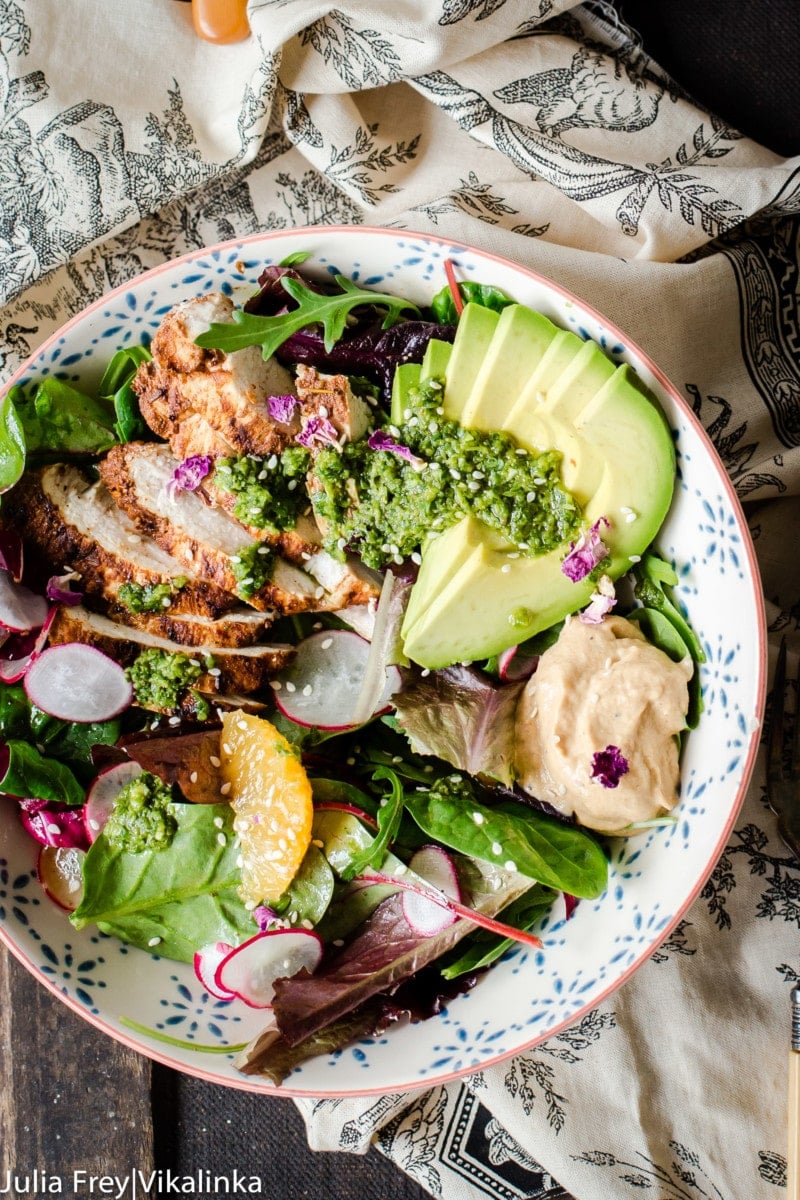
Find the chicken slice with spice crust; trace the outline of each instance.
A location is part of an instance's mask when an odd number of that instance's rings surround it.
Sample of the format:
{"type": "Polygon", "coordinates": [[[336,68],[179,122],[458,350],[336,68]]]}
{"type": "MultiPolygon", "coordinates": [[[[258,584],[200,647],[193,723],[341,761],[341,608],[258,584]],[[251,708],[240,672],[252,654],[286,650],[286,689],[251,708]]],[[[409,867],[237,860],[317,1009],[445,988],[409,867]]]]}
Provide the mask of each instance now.
{"type": "Polygon", "coordinates": [[[168,446],[154,443],[130,443],[112,447],[100,464],[101,477],[114,498],[138,528],[196,575],[235,595],[258,610],[282,613],[322,610],[336,605],[321,585],[297,567],[274,555],[269,546],[250,536],[241,524],[222,509],[210,506],[198,492],[169,489],[176,465],[168,446]]]}
{"type": "Polygon", "coordinates": [[[54,464],[26,472],[16,487],[3,498],[3,518],[19,532],[27,546],[35,548],[48,569],[57,574],[73,568],[79,574],[78,588],[88,594],[124,606],[127,598],[158,605],[159,610],[214,619],[237,605],[237,598],[210,581],[201,578],[144,534],[118,506],[102,482],[91,482],[79,468],[70,464],[54,464]]]}
{"type": "Polygon", "coordinates": [[[141,364],[133,381],[143,417],[157,435],[171,440],[175,435],[185,440],[184,427],[189,420],[196,440],[203,442],[205,454],[210,445],[216,445],[215,456],[226,446],[241,454],[270,454],[282,450],[300,430],[298,417],[290,425],[278,423],[270,412],[268,397],[295,393],[291,373],[273,358],[265,361],[258,346],[247,347],[229,354],[197,347],[194,339],[214,322],[232,322],[233,300],[219,292],[179,302],[164,318],[151,343],[152,360],[141,364]]]}

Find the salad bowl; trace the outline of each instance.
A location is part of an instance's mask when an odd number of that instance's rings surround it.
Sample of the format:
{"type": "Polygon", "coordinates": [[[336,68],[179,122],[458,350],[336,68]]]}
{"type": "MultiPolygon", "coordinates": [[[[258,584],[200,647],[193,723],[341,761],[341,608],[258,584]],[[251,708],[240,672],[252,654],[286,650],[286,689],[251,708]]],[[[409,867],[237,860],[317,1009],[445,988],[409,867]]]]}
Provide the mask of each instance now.
{"type": "MultiPolygon", "coordinates": [[[[430,1087],[495,1063],[558,1033],[611,994],[654,952],[696,899],[730,836],[754,764],[764,707],[765,620],[755,556],[740,506],[713,446],[691,410],[656,366],[618,328],[553,282],[489,253],[428,234],[359,227],[318,227],[262,234],[197,251],[148,272],[104,296],[50,337],[7,384],[25,386],[50,374],[90,391],[117,349],[146,344],[169,309],[180,300],[220,290],[242,301],[254,291],[262,268],[307,253],[304,269],[320,277],[338,275],[424,305],[444,286],[446,263],[452,263],[461,280],[492,285],[582,337],[594,339],[615,363],[628,363],[660,402],[674,435],[678,475],[672,505],[655,543],[660,555],[674,565],[678,580],[674,591],[704,649],[700,675],[704,708],[698,725],[684,740],[677,821],[630,838],[610,839],[609,886],[598,899],[581,901],[570,915],[560,899],[538,926],[542,948],[520,944],[435,1017],[415,1024],[399,1022],[383,1033],[297,1066],[280,1087],[280,1094],[340,1097],[430,1087]]],[[[237,1070],[235,1056],[264,1026],[264,1012],[210,995],[189,964],[162,959],[88,927],[77,931],[43,892],[35,875],[36,847],[16,819],[9,801],[0,829],[0,938],[42,984],[100,1030],[176,1070],[226,1086],[274,1092],[275,1084],[237,1070]]]]}

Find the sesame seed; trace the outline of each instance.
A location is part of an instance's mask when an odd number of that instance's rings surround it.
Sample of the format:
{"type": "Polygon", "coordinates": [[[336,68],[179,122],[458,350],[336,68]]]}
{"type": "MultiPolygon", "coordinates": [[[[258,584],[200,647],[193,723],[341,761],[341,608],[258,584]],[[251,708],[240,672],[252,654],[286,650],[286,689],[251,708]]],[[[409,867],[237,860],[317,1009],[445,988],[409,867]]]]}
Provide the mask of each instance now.
{"type": "Polygon", "coordinates": [[[628,560],[632,563],[637,563],[641,561],[641,555],[630,555],[628,560]]]}
{"type": "Polygon", "coordinates": [[[313,693],[313,688],[311,684],[308,684],[303,687],[302,692],[303,696],[309,696],[313,693]]]}
{"type": "Polygon", "coordinates": [[[52,823],[47,824],[47,831],[50,833],[55,835],[60,833],[60,828],[58,824],[52,823]]]}
{"type": "Polygon", "coordinates": [[[315,598],[320,599],[324,596],[324,587],[320,586],[314,591],[315,598]]]}
{"type": "Polygon", "coordinates": [[[290,491],[294,491],[296,489],[298,480],[294,479],[290,479],[287,485],[287,489],[290,491]]]}
{"type": "Polygon", "coordinates": [[[190,773],[190,782],[193,784],[197,782],[198,776],[197,770],[190,773]]]}
{"type": "Polygon", "coordinates": [[[277,455],[272,454],[266,463],[266,467],[271,470],[277,466],[278,460],[277,455]]]}
{"type": "Polygon", "coordinates": [[[222,829],[224,824],[223,818],[220,816],[216,816],[213,821],[214,826],[219,829],[222,829]]]}
{"type": "Polygon", "coordinates": [[[420,565],[422,561],[421,555],[416,551],[411,554],[411,561],[416,565],[420,565]]]}
{"type": "Polygon", "coordinates": [[[472,819],[476,825],[483,825],[485,818],[483,814],[476,811],[472,813],[472,819]]]}
{"type": "Polygon", "coordinates": [[[321,649],[325,650],[329,649],[333,643],[333,639],[329,637],[324,639],[321,645],[321,649]]]}
{"type": "Polygon", "coordinates": [[[179,725],[181,718],[176,715],[172,715],[168,720],[168,724],[173,727],[179,725]]]}
{"type": "Polygon", "coordinates": [[[502,573],[507,573],[511,571],[511,567],[510,564],[506,563],[500,569],[502,573]]]}
{"type": "Polygon", "coordinates": [[[536,493],[533,491],[529,491],[526,495],[526,501],[531,504],[536,498],[536,493]]]}
{"type": "Polygon", "coordinates": [[[207,672],[208,675],[215,678],[219,677],[221,674],[221,668],[209,668],[207,672]]]}
{"type": "Polygon", "coordinates": [[[167,597],[163,597],[161,603],[162,607],[166,608],[170,607],[172,603],[171,598],[167,597]]]}
{"type": "Polygon", "coordinates": [[[321,405],[318,411],[318,415],[323,418],[327,418],[329,415],[329,411],[327,407],[323,405],[321,405]]]}
{"type": "Polygon", "coordinates": [[[500,855],[502,852],[502,847],[500,843],[494,842],[491,848],[493,855],[500,855]]]}
{"type": "Polygon", "coordinates": [[[163,938],[155,936],[148,940],[148,946],[152,947],[156,946],[160,944],[163,938]]]}
{"type": "Polygon", "coordinates": [[[229,756],[232,754],[232,750],[231,746],[227,743],[223,743],[222,748],[224,753],[229,756]]]}
{"type": "Polygon", "coordinates": [[[230,561],[233,563],[238,564],[242,561],[240,556],[236,555],[232,556],[231,555],[230,561]]]}
{"type": "Polygon", "coordinates": [[[227,796],[231,790],[232,784],[229,780],[221,785],[220,792],[223,796],[227,796]]]}
{"type": "Polygon", "coordinates": [[[227,838],[224,832],[220,832],[217,836],[217,841],[219,845],[224,846],[227,844],[227,838]]]}
{"type": "Polygon", "coordinates": [[[246,731],[248,727],[246,720],[239,720],[237,723],[237,728],[242,731],[246,731]]]}
{"type": "Polygon", "coordinates": [[[504,864],[504,868],[509,871],[516,871],[517,869],[516,863],[511,860],[507,860],[504,864]]]}
{"type": "Polygon", "coordinates": [[[90,827],[93,831],[97,831],[101,828],[99,823],[96,819],[92,818],[88,822],[90,827]]]}
{"type": "Polygon", "coordinates": [[[210,756],[209,760],[212,766],[216,768],[219,768],[221,764],[220,758],[216,756],[210,756]]]}
{"type": "Polygon", "coordinates": [[[634,523],[637,519],[637,514],[634,512],[629,512],[625,517],[626,523],[634,523]]]}
{"type": "Polygon", "coordinates": [[[296,685],[290,681],[286,681],[286,689],[290,694],[296,692],[296,685]]]}
{"type": "Polygon", "coordinates": [[[269,680],[269,686],[276,692],[281,690],[282,685],[281,681],[277,680],[269,680]]]}

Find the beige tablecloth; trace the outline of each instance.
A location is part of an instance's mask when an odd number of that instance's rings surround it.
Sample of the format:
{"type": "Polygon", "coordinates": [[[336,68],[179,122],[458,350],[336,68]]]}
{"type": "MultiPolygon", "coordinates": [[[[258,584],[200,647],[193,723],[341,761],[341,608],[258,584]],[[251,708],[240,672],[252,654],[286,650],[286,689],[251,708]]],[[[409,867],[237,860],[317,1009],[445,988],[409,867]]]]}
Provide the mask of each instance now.
{"type": "MultiPolygon", "coordinates": [[[[177,253],[236,235],[306,224],[361,223],[444,233],[527,264],[575,292],[611,317],[661,365],[706,425],[748,511],[761,564],[772,631],[788,630],[795,647],[800,583],[796,540],[800,461],[800,375],[797,304],[800,167],[748,141],[681,93],[604,4],[553,0],[342,0],[250,0],[251,39],[217,48],[193,36],[187,5],[165,0],[110,5],[107,0],[42,0],[25,5],[0,2],[0,283],[3,379],[53,329],[105,290],[177,253]]],[[[521,1056],[442,1089],[380,1100],[300,1102],[312,1148],[360,1151],[374,1143],[435,1196],[543,1197],[765,1200],[778,1194],[785,1175],[785,1074],[789,985],[798,978],[800,867],[778,841],[759,766],[737,829],[701,896],[665,944],[620,991],[576,1026],[521,1056]]]]}

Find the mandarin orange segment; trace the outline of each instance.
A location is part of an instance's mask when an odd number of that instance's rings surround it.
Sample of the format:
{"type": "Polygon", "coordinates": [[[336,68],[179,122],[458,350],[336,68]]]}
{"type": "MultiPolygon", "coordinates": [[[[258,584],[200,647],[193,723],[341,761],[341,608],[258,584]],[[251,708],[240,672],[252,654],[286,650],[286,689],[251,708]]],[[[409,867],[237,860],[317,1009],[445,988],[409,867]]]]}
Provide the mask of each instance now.
{"type": "Polygon", "coordinates": [[[282,896],[292,881],[310,844],[313,811],[311,784],[289,741],[267,720],[241,711],[224,714],[221,738],[220,769],[225,785],[229,785],[228,798],[235,813],[234,828],[241,843],[242,871],[241,895],[247,904],[274,903],[282,896]]]}

